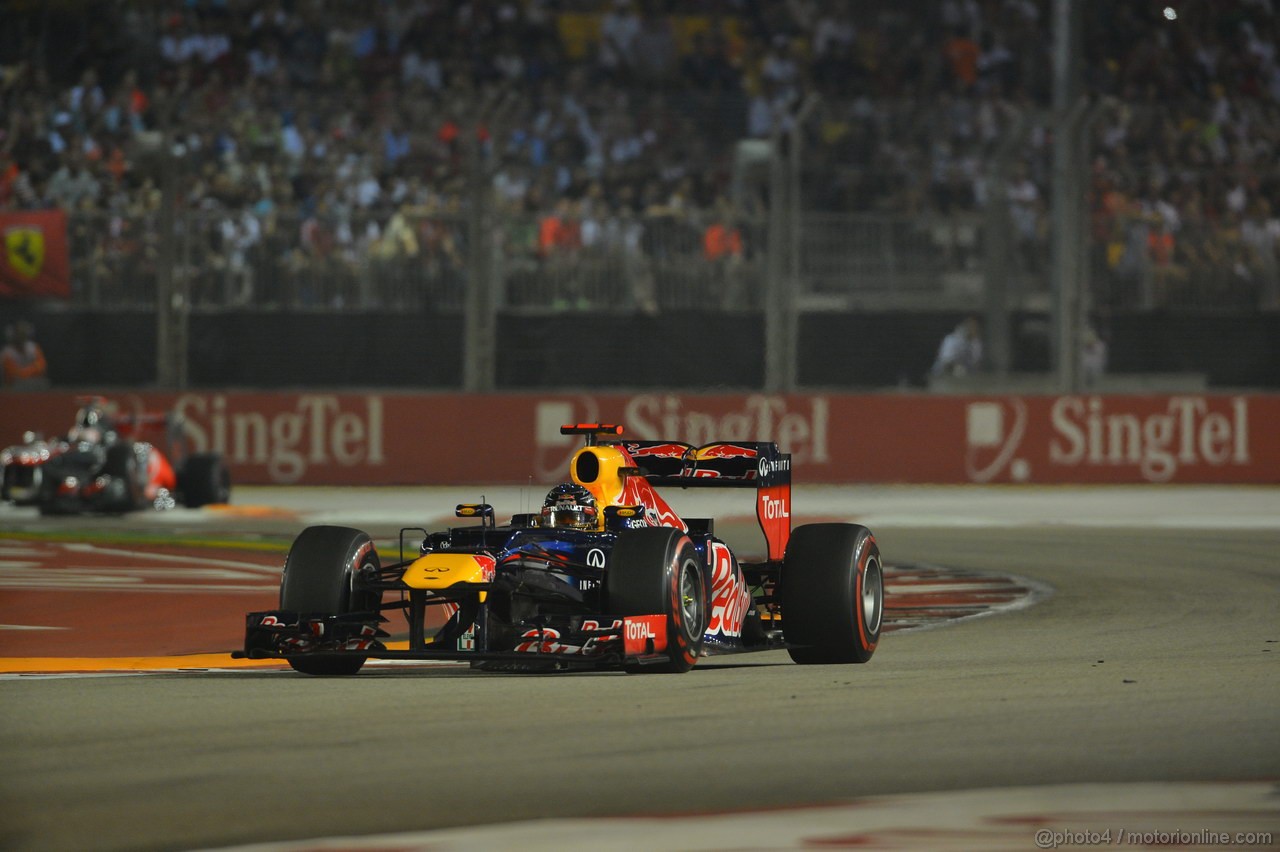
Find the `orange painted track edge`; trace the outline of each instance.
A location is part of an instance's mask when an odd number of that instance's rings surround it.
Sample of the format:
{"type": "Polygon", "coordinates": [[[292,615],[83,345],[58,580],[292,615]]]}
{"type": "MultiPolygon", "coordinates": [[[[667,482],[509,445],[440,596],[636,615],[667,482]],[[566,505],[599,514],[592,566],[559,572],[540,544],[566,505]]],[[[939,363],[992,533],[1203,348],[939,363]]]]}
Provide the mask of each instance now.
{"type": "Polygon", "coordinates": [[[105,657],[46,657],[0,658],[0,674],[19,674],[129,671],[154,672],[235,668],[277,668],[288,664],[281,660],[234,660],[229,652],[168,656],[105,657]]]}
{"type": "MultiPolygon", "coordinates": [[[[96,672],[171,672],[217,669],[288,669],[288,663],[281,659],[234,659],[229,652],[158,656],[88,657],[0,657],[0,674],[38,674],[96,672]]],[[[386,643],[389,649],[408,649],[407,641],[386,643]]]]}

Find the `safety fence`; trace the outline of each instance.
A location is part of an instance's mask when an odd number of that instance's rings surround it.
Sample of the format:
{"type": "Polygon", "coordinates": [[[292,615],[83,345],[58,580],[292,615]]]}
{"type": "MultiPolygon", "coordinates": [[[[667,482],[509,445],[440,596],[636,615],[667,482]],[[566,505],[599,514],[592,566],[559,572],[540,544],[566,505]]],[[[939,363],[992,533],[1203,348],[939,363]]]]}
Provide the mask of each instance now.
{"type": "MultiPolygon", "coordinates": [[[[611,310],[648,313],[683,310],[748,311],[761,309],[768,266],[769,229],[763,217],[737,216],[727,222],[708,213],[622,215],[566,220],[554,216],[498,217],[488,229],[488,264],[474,264],[473,221],[463,214],[431,215],[412,212],[363,213],[325,220],[280,214],[189,212],[173,228],[171,276],[193,310],[334,311],[462,311],[476,269],[495,276],[500,308],[518,311],[611,310]],[[552,228],[569,233],[548,238],[552,228]]],[[[816,213],[804,215],[800,226],[799,291],[802,295],[892,308],[953,295],[957,308],[973,302],[982,287],[982,217],[967,215],[953,218],[816,213]]],[[[73,306],[107,310],[152,308],[160,286],[164,232],[157,215],[76,214],[69,219],[73,306]]]]}
{"type": "MultiPolygon", "coordinates": [[[[203,212],[183,215],[174,228],[172,276],[196,312],[249,308],[267,311],[461,311],[477,267],[495,276],[500,308],[518,311],[610,310],[652,313],[679,310],[747,311],[761,309],[768,275],[795,282],[795,292],[812,305],[891,310],[922,306],[980,310],[988,278],[987,217],[973,212],[919,215],[810,212],[800,217],[795,269],[768,264],[769,229],[764,217],[737,216],[730,226],[708,214],[615,216],[567,222],[574,235],[552,245],[539,244],[552,216],[500,217],[489,226],[489,265],[474,264],[472,220],[460,214],[362,213],[324,221],[291,215],[215,214],[203,212]]],[[[1152,225],[1140,216],[1123,216],[1115,238],[1094,244],[1089,255],[1092,302],[1099,309],[1134,310],[1210,308],[1252,310],[1273,301],[1272,268],[1253,262],[1237,231],[1187,233],[1183,241],[1201,240],[1185,262],[1163,264],[1124,246],[1136,242],[1147,245],[1152,225]]],[[[153,308],[160,280],[163,230],[156,215],[76,214],[69,217],[72,306],[108,310],[153,308]]],[[[1049,293],[1048,244],[1015,250],[1000,268],[1005,293],[1015,309],[1049,293]]]]}

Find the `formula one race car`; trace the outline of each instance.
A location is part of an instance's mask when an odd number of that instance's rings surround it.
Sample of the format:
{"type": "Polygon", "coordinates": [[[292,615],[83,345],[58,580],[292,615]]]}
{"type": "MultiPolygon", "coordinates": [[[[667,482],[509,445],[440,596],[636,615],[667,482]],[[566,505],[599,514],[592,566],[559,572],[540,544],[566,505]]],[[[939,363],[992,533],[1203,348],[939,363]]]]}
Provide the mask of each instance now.
{"type": "Polygon", "coordinates": [[[883,607],[883,575],[879,550],[870,530],[854,524],[824,523],[791,527],[790,456],[763,442],[715,443],[698,447],[672,441],[622,441],[617,425],[582,424],[561,427],[561,433],[585,435],[586,443],[570,460],[571,481],[554,487],[539,514],[519,514],[500,527],[489,504],[459,504],[456,515],[480,522],[439,532],[401,530],[399,560],[385,568],[368,534],[340,526],[309,526],[296,538],[284,563],[279,610],[247,614],[245,645],[236,658],[284,658],[296,671],[316,675],[354,675],[369,658],[470,660],[475,668],[503,671],[543,671],[580,668],[621,668],[629,672],[686,672],[704,655],[785,648],[798,663],[861,663],[870,660],[879,640],[883,607]],[[768,547],[765,560],[741,563],[715,533],[712,519],[681,519],[653,486],[755,488],[757,517],[768,547]],[[399,611],[407,618],[407,641],[389,642],[386,614],[399,611]],[[414,558],[404,558],[406,536],[417,531],[425,535],[414,558]]]}
{"type": "Polygon", "coordinates": [[[142,412],[119,413],[116,406],[102,397],[79,397],[75,424],[65,437],[49,440],[28,432],[23,443],[0,451],[0,498],[21,505],[37,505],[42,514],[75,514],[85,512],[121,513],[150,506],[159,509],[173,508],[180,502],[191,508],[230,500],[230,476],[220,453],[188,453],[181,421],[171,414],[142,412]]]}

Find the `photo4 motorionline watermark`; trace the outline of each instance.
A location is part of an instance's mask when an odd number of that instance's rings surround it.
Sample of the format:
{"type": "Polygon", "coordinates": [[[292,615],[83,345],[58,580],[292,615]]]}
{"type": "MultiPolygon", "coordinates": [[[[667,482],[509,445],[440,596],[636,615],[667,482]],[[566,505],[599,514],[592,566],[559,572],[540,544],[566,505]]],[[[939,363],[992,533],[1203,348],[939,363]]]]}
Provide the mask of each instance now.
{"type": "Polygon", "coordinates": [[[1202,830],[1194,831],[1170,830],[1135,831],[1123,829],[1108,829],[1100,831],[1040,829],[1035,836],[1035,845],[1041,849],[1053,849],[1075,846],[1119,846],[1123,845],[1144,846],[1210,846],[1214,845],[1249,846],[1268,846],[1273,844],[1273,832],[1225,831],[1202,830]]]}

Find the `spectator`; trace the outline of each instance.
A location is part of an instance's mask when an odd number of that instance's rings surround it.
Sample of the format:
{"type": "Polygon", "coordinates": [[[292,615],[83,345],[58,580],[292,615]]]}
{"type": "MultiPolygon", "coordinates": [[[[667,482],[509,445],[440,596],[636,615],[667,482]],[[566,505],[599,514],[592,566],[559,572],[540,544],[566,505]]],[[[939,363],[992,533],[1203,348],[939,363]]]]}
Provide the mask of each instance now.
{"type": "Polygon", "coordinates": [[[1249,264],[1259,285],[1259,306],[1265,308],[1280,307],[1280,257],[1277,253],[1280,248],[1280,220],[1272,217],[1269,203],[1260,197],[1250,205],[1248,215],[1241,225],[1241,239],[1246,248],[1249,264]]]}
{"type": "Polygon", "coordinates": [[[812,48],[815,58],[821,58],[833,53],[841,53],[852,47],[856,33],[855,27],[851,19],[847,8],[826,8],[821,13],[816,22],[812,39],[812,48]]]}
{"type": "Polygon", "coordinates": [[[1080,355],[1081,378],[1086,387],[1095,387],[1106,371],[1108,362],[1108,348],[1106,343],[1090,324],[1084,329],[1080,355]]]}
{"type": "Polygon", "coordinates": [[[1015,175],[1010,181],[1006,190],[1022,268],[1033,273],[1040,269],[1040,257],[1043,251],[1040,229],[1041,198],[1037,185],[1031,178],[1026,163],[1019,163],[1015,175]]]}
{"type": "Polygon", "coordinates": [[[969,36],[964,28],[957,26],[944,44],[943,53],[949,64],[953,75],[966,92],[972,90],[977,82],[981,51],[977,43],[969,36]]]}
{"type": "Polygon", "coordinates": [[[47,192],[49,200],[61,207],[72,209],[78,208],[85,199],[96,201],[101,193],[101,185],[93,173],[84,154],[76,152],[71,154],[49,180],[47,192]]]}
{"type": "Polygon", "coordinates": [[[598,54],[598,62],[603,71],[615,80],[627,80],[633,74],[637,61],[637,41],[641,28],[641,19],[634,10],[631,0],[614,0],[613,7],[603,17],[601,24],[601,37],[598,54]]]}
{"type": "Polygon", "coordinates": [[[3,368],[3,384],[6,389],[18,391],[40,390],[48,387],[47,364],[43,350],[34,339],[34,329],[30,323],[24,320],[6,328],[6,345],[0,356],[3,368]]]}
{"type": "Polygon", "coordinates": [[[22,170],[7,149],[0,149],[0,209],[8,207],[12,204],[17,194],[17,187],[23,174],[22,170]]]}
{"type": "Polygon", "coordinates": [[[940,345],[930,374],[936,377],[946,376],[963,377],[977,372],[982,368],[983,356],[983,345],[980,334],[980,326],[978,318],[973,314],[965,318],[952,332],[945,336],[940,345]]]}
{"type": "Polygon", "coordinates": [[[660,85],[666,82],[677,66],[676,45],[671,22],[667,15],[659,14],[655,7],[647,10],[643,18],[640,29],[635,38],[635,65],[639,80],[644,85],[660,85]]]}
{"type": "MultiPolygon", "coordinates": [[[[266,267],[298,247],[310,211],[327,202],[335,247],[366,263],[378,242],[343,236],[382,230],[396,206],[468,195],[468,169],[501,163],[505,177],[491,182],[505,206],[540,217],[597,181],[619,218],[623,194],[655,181],[664,197],[689,176],[695,181],[684,202],[705,224],[705,208],[738,178],[737,142],[792,129],[797,107],[814,88],[825,96],[803,128],[804,169],[814,175],[800,197],[838,211],[957,216],[982,206],[993,153],[1020,121],[1049,104],[1050,30],[1043,0],[950,0],[929,4],[934,24],[909,25],[918,6],[903,4],[617,0],[446,3],[396,0],[356,13],[339,2],[162,0],[140,12],[135,3],[94,6],[104,31],[119,31],[134,48],[91,41],[55,63],[41,37],[18,42],[15,64],[0,67],[0,207],[26,209],[52,203],[70,210],[113,213],[76,226],[98,231],[87,249],[101,249],[106,223],[153,192],[163,128],[186,149],[178,214],[207,209],[233,222],[257,199],[269,199],[283,228],[266,267]],[[576,54],[563,26],[568,15],[601,33],[597,48],[576,54]],[[510,106],[483,134],[473,135],[492,102],[510,106]],[[467,143],[479,136],[479,163],[467,143]],[[645,106],[661,86],[660,105],[645,106]]],[[[1158,263],[1188,271],[1170,283],[1203,302],[1220,290],[1276,305],[1274,218],[1257,214],[1257,203],[1280,204],[1274,159],[1280,128],[1276,19],[1262,2],[1189,7],[1174,27],[1142,4],[1086,4],[1082,37],[1087,93],[1119,99],[1096,120],[1092,145],[1103,173],[1144,194],[1094,204],[1095,240],[1115,239],[1095,268],[1107,285],[1130,284],[1114,301],[1139,307],[1158,263]],[[1176,238],[1172,252],[1147,246],[1157,211],[1176,238]]],[[[1025,164],[1008,196],[1027,279],[1044,286],[1050,143],[1048,124],[1034,122],[1013,156],[1025,164]]],[[[609,218],[598,213],[583,229],[608,228],[609,218]]]]}
{"type": "Polygon", "coordinates": [[[736,213],[727,199],[721,198],[716,205],[716,218],[709,223],[703,234],[703,247],[704,257],[711,266],[714,283],[720,288],[719,303],[723,309],[741,308],[744,288],[744,249],[742,233],[738,226],[736,213]]]}

